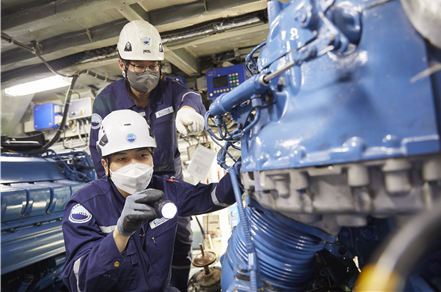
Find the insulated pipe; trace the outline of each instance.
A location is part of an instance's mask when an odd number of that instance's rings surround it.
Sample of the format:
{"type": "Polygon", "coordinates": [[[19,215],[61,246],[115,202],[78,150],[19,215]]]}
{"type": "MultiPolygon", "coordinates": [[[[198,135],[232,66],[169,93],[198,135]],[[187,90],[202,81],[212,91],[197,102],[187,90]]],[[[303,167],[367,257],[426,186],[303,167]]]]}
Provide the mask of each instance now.
{"type": "Polygon", "coordinates": [[[235,19],[228,19],[221,22],[217,23],[210,24],[200,28],[190,30],[180,33],[175,34],[170,36],[166,36],[162,37],[162,43],[165,44],[174,42],[184,40],[195,37],[199,37],[226,31],[231,29],[242,28],[245,26],[261,23],[264,23],[259,17],[255,16],[246,16],[246,17],[235,19]]]}

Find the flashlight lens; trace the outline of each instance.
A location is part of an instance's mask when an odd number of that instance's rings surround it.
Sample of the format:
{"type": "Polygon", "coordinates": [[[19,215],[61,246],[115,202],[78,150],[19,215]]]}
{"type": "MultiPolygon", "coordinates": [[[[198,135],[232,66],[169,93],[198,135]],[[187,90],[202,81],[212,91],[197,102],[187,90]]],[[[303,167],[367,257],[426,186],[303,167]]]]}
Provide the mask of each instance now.
{"type": "Polygon", "coordinates": [[[163,217],[167,219],[175,218],[174,217],[177,212],[177,207],[172,203],[166,203],[162,208],[161,212],[163,217]]]}

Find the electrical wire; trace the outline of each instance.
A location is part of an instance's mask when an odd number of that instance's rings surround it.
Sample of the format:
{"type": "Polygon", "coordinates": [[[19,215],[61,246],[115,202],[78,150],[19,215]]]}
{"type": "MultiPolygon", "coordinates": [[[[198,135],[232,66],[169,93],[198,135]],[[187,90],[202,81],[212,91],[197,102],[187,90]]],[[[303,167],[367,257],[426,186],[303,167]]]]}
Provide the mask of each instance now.
{"type": "MultiPolygon", "coordinates": [[[[58,160],[57,161],[62,163],[66,169],[70,170],[69,171],[77,176],[78,180],[90,181],[91,180],[88,175],[85,174],[81,172],[71,169],[68,164],[64,161],[60,155],[59,155],[54,151],[50,149],[48,149],[44,151],[46,152],[40,154],[40,157],[43,158],[47,158],[55,156],[58,160]],[[49,154],[50,151],[53,154],[49,154]]],[[[87,155],[86,152],[85,155],[87,155]]]]}
{"type": "Polygon", "coordinates": [[[197,216],[192,216],[195,217],[196,220],[198,225],[199,225],[200,231],[201,229],[201,233],[203,237],[204,239],[205,237],[205,233],[203,228],[197,216]]]}
{"type": "Polygon", "coordinates": [[[80,149],[81,150],[86,150],[88,149],[90,145],[89,146],[90,141],[88,132],[85,126],[85,125],[87,122],[87,120],[82,120],[81,118],[81,124],[85,134],[86,141],[85,145],[86,144],[84,148],[80,149]]]}
{"type": "MultiPolygon", "coordinates": [[[[16,151],[22,154],[33,155],[41,153],[45,151],[56,142],[57,142],[65,126],[69,108],[71,97],[75,83],[79,76],[83,74],[87,74],[101,80],[108,82],[112,82],[117,81],[107,77],[94,72],[87,69],[78,71],[75,73],[70,75],[68,74],[62,74],[57,71],[43,58],[41,56],[35,47],[30,47],[10,37],[3,33],[0,34],[2,39],[21,47],[34,54],[44,63],[49,70],[55,74],[65,77],[72,78],[71,83],[67,92],[65,101],[64,106],[63,118],[61,123],[54,137],[46,144],[40,148],[30,151],[16,151]]],[[[64,140],[63,142],[63,148],[64,146],[64,140]]]]}
{"type": "MultiPolygon", "coordinates": [[[[78,138],[79,138],[81,142],[87,146],[87,144],[82,138],[81,131],[81,127],[82,126],[78,125],[78,138]]],[[[77,123],[80,124],[81,122],[81,124],[83,123],[79,120],[77,120],[77,123]]]]}
{"type": "Polygon", "coordinates": [[[80,120],[77,120],[79,125],[77,126],[79,127],[78,136],[80,140],[86,147],[86,149],[89,145],[89,142],[87,130],[84,125],[84,121],[82,119],[78,119],[80,120]],[[82,130],[83,128],[86,140],[86,141],[83,140],[81,132],[81,128],[82,130]]]}
{"type": "Polygon", "coordinates": [[[74,150],[76,148],[70,147],[65,146],[65,144],[63,144],[69,140],[66,140],[65,131],[63,131],[64,138],[62,140],[62,144],[64,149],[70,149],[74,150]]]}
{"type": "Polygon", "coordinates": [[[259,73],[258,67],[253,58],[254,53],[261,48],[266,45],[266,41],[257,46],[249,53],[245,59],[245,63],[246,65],[245,67],[247,70],[251,75],[252,76],[258,73],[259,73]]]}

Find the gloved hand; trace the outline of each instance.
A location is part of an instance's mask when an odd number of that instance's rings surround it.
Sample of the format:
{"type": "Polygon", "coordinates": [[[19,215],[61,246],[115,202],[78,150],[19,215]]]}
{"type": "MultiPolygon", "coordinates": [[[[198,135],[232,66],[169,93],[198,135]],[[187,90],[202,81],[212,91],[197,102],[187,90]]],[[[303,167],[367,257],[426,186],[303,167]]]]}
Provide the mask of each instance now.
{"type": "Polygon", "coordinates": [[[200,132],[204,130],[204,117],[191,108],[182,108],[177,112],[176,121],[176,125],[177,129],[180,133],[184,135],[195,134],[200,132]]]}
{"type": "Polygon", "coordinates": [[[132,235],[134,233],[145,224],[150,221],[158,217],[153,207],[148,206],[163,198],[164,194],[161,190],[151,189],[147,189],[129,196],[126,199],[124,207],[120,217],[117,222],[117,228],[120,234],[127,237],[132,235]]]}

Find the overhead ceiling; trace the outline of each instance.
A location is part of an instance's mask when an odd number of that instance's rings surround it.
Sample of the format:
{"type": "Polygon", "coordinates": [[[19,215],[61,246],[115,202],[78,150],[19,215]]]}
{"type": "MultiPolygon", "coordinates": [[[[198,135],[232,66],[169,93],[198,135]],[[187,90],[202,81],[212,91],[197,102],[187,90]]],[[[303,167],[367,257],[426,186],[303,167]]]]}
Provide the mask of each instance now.
{"type": "MultiPolygon", "coordinates": [[[[249,53],[253,47],[264,41],[268,33],[268,25],[266,19],[266,0],[170,0],[164,1],[152,0],[2,0],[1,30],[2,34],[1,59],[2,88],[32,79],[36,79],[52,74],[37,55],[29,50],[34,50],[56,70],[65,74],[87,69],[111,79],[119,79],[121,72],[117,64],[116,45],[120,31],[125,24],[132,20],[140,19],[149,21],[158,29],[164,42],[166,62],[171,62],[173,73],[188,78],[201,76],[206,69],[223,61],[232,60],[236,62],[243,61],[243,56],[249,53]]],[[[109,83],[85,74],[78,79],[76,87],[102,88],[109,83]]]]}

